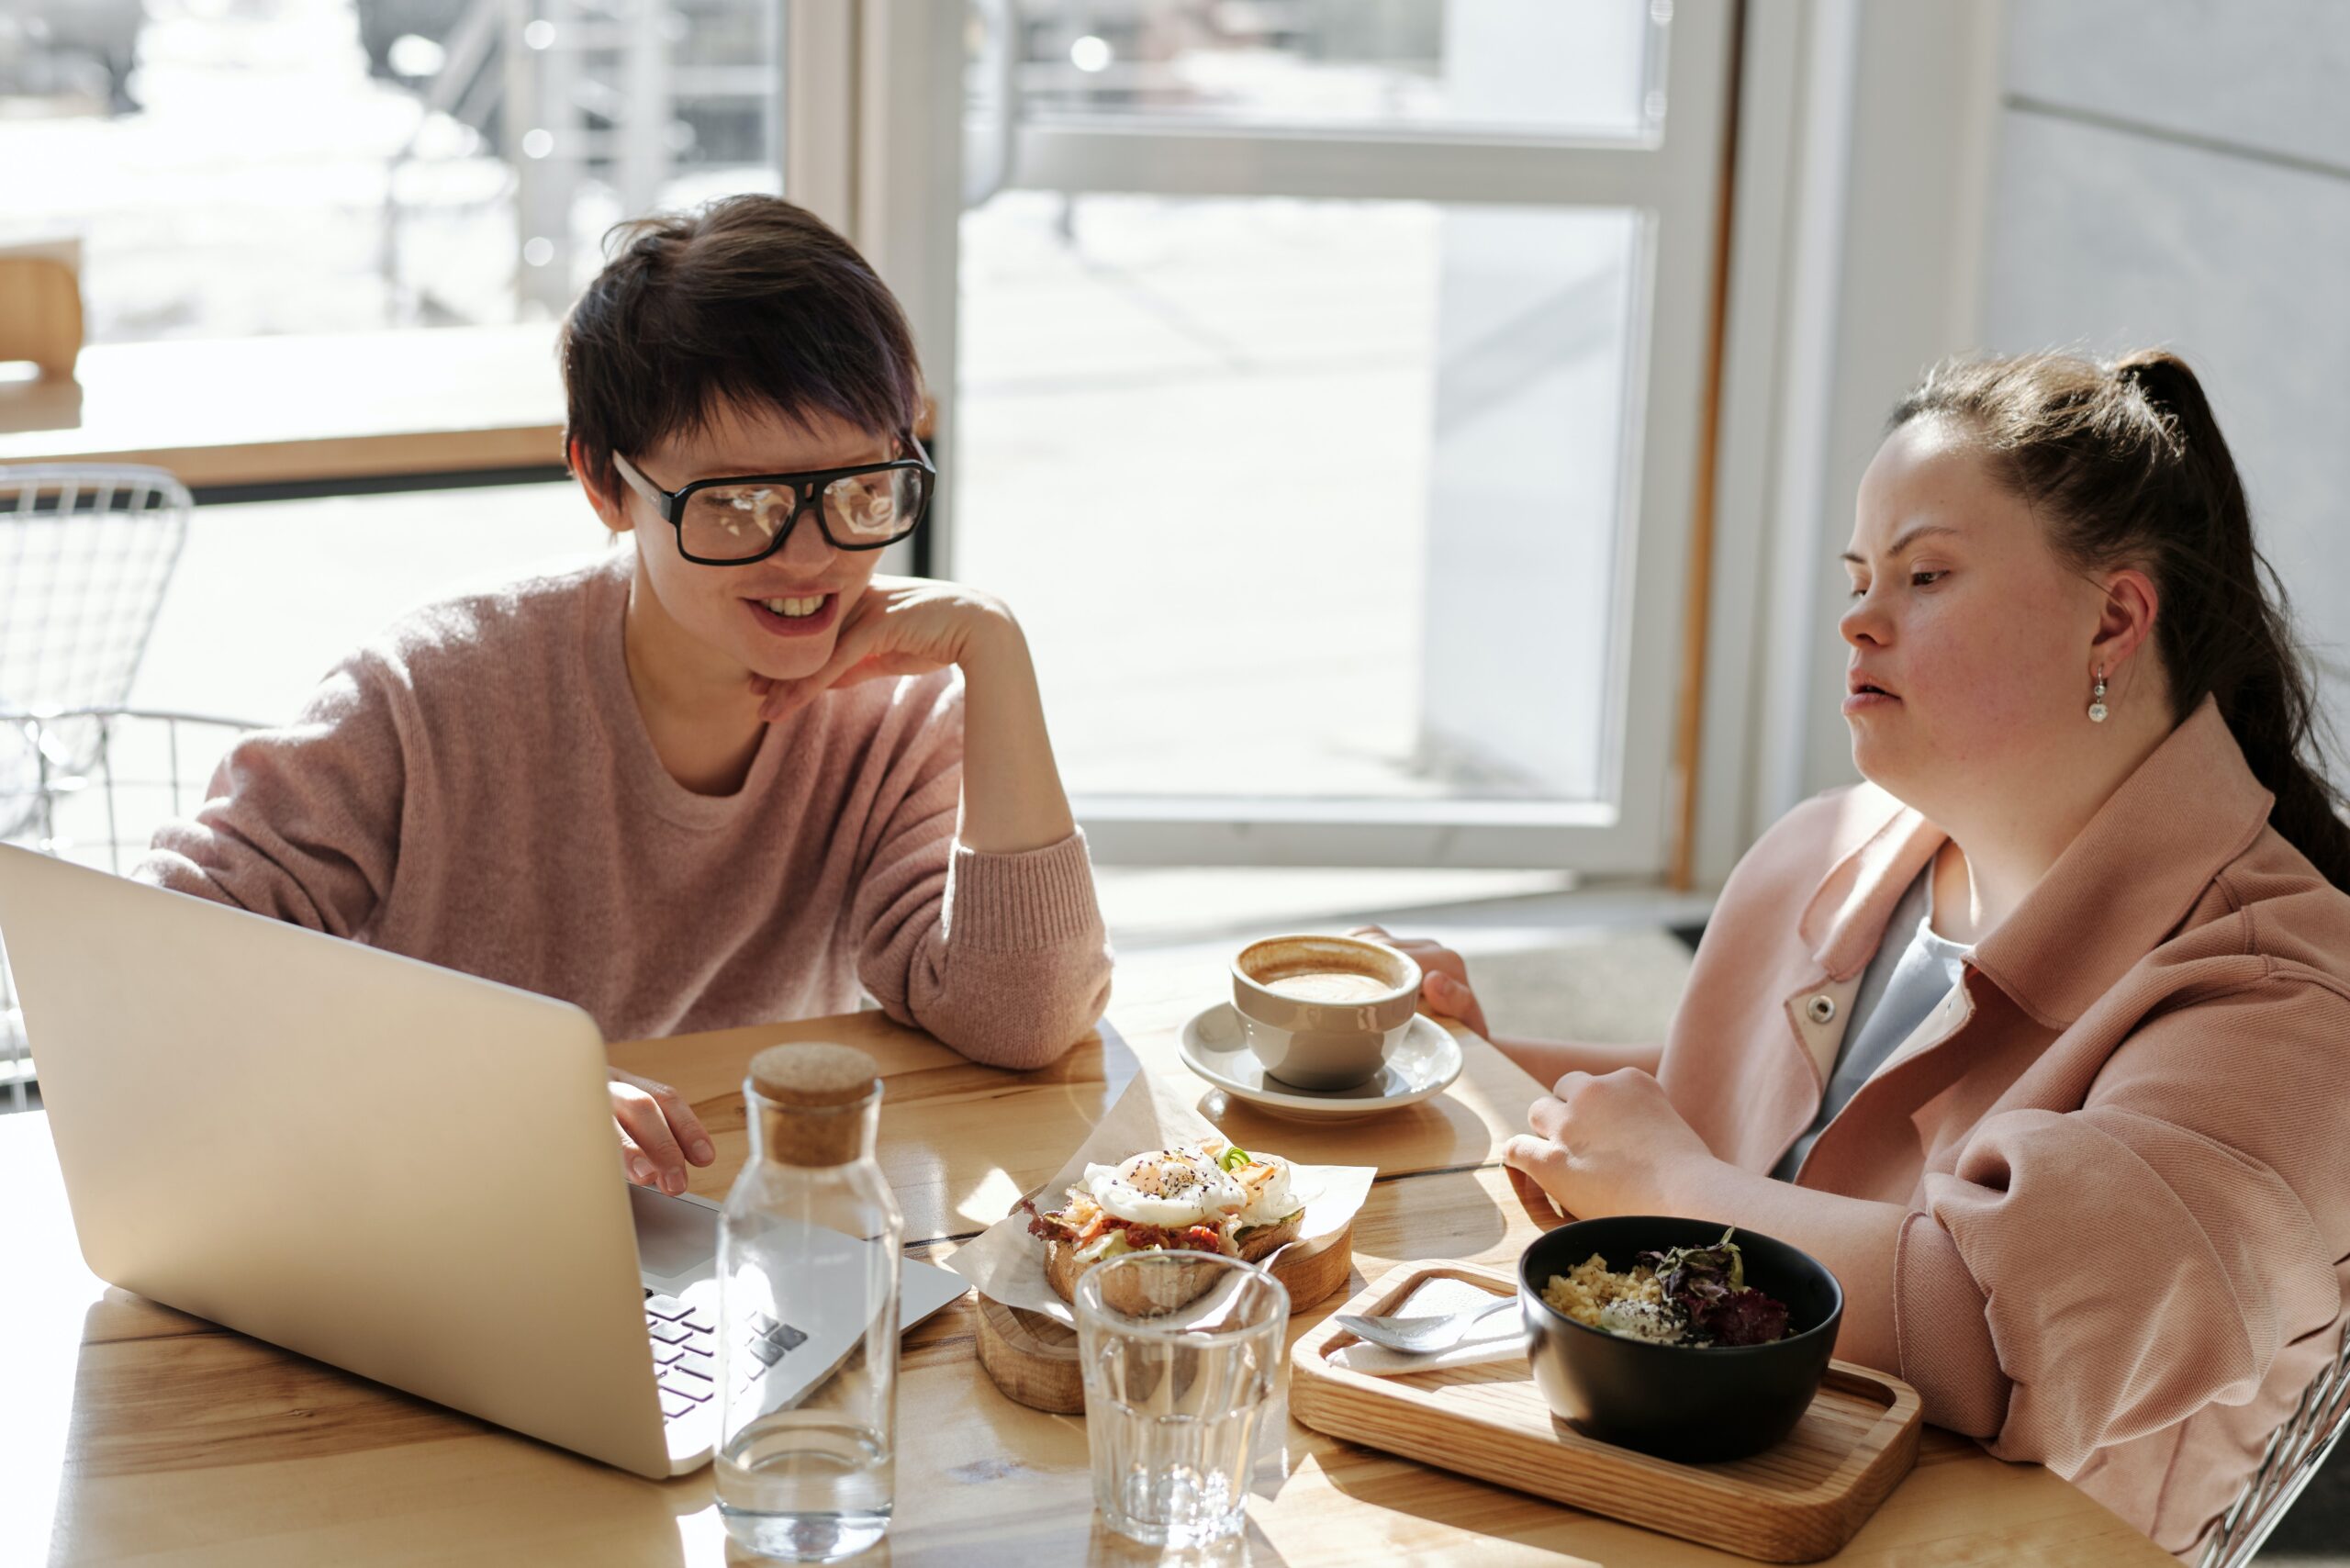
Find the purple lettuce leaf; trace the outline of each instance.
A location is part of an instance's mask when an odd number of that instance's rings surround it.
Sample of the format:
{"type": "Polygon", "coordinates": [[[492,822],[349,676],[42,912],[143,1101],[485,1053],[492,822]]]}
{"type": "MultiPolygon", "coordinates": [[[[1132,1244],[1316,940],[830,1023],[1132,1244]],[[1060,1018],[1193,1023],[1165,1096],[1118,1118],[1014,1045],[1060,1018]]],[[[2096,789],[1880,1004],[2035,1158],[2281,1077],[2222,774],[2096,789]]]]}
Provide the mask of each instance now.
{"type": "Polygon", "coordinates": [[[1785,1337],[1789,1312],[1785,1304],[1754,1288],[1744,1288],[1708,1301],[1690,1311],[1691,1324],[1719,1346],[1743,1346],[1773,1343],[1785,1337]]]}
{"type": "Polygon", "coordinates": [[[1741,1250],[1731,1238],[1735,1229],[1726,1229],[1720,1240],[1708,1248],[1680,1248],[1639,1253],[1638,1262],[1650,1268],[1693,1332],[1716,1344],[1729,1346],[1771,1343],[1785,1336],[1788,1314],[1785,1305],[1745,1284],[1741,1250]]]}

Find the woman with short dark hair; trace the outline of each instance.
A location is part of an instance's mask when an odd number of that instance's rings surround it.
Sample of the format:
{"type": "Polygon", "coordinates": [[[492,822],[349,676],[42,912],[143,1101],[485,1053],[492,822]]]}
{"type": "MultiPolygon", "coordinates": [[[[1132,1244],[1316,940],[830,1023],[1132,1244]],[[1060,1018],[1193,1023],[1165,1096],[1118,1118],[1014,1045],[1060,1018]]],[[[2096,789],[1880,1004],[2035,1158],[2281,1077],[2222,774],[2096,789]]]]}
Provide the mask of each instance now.
{"type": "MultiPolygon", "coordinates": [[[[343,661],[292,725],[244,738],[226,758],[195,819],[164,826],[138,874],[159,883],[579,1003],[612,1039],[651,1036],[849,1011],[867,991],[887,1012],[985,1063],[1029,1069],[1052,1061],[1091,1027],[1107,999],[1110,962],[1086,854],[1056,767],[1022,630],[1002,602],[952,584],[874,576],[879,549],[913,532],[932,495],[920,368],[898,303],[856,250],[812,216],[778,197],[744,196],[621,228],[609,263],[573,308],[561,336],[570,466],[601,521],[634,546],[595,566],[420,610],[343,661]]],[[[630,1175],[674,1193],[711,1151],[694,1112],[666,1087],[615,1074],[614,1097],[630,1175]]]]}

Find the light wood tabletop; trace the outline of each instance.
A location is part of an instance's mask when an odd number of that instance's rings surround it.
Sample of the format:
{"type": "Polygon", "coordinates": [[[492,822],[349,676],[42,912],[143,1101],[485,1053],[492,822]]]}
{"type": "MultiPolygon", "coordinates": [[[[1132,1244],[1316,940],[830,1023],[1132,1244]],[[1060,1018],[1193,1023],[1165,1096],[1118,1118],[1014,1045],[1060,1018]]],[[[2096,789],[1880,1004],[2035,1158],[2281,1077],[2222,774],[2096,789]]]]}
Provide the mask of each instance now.
{"type": "Polygon", "coordinates": [[[193,488],[238,490],[307,484],[377,482],[547,467],[562,463],[563,392],[554,356],[554,327],[541,325],[432,329],[355,334],[99,344],[83,349],[74,380],[0,384],[0,465],[70,462],[138,463],[163,467],[193,488]]]}
{"type": "MultiPolygon", "coordinates": [[[[714,1564],[733,1560],[713,1504],[710,1472],[655,1484],[448,1411],[102,1285],[80,1263],[43,1116],[0,1116],[0,1188],[9,1265],[0,1314],[16,1365],[0,1431],[0,1561],[193,1564],[432,1563],[714,1564]]],[[[914,1254],[939,1260],[1054,1170],[1138,1070],[1194,1085],[1229,1136],[1308,1161],[1377,1162],[1382,1172],[1355,1226],[1356,1278],[1337,1297],[1296,1316],[1292,1338],[1397,1261],[1438,1257],[1506,1267],[1535,1233],[1497,1166],[1498,1148],[1540,1089],[1490,1046],[1467,1036],[1468,1070],[1446,1096],[1371,1121],[1306,1126],[1226,1105],[1175,1059],[1176,1028],[1200,997],[1181,989],[1113,1007],[1113,1026],[1046,1070],[1016,1076],[976,1066],[874,1014],[613,1047],[614,1062],[681,1087],[711,1126],[720,1155],[694,1189],[719,1197],[745,1153],[741,1082],[750,1053],[778,1040],[845,1039],[874,1052],[886,1074],[880,1158],[903,1203],[914,1254]]],[[[1091,1510],[1083,1421],[1036,1413],[1004,1399],[976,1365],[968,1297],[908,1336],[901,1380],[896,1523],[885,1545],[859,1562],[1047,1564],[1158,1561],[1101,1528],[1091,1510]]],[[[1245,1540],[1192,1561],[1264,1565],[1377,1562],[1715,1564],[1744,1561],[1324,1437],[1291,1423],[1288,1475],[1275,1495],[1252,1497],[1245,1540]]],[[[1971,1442],[1929,1429],[1917,1468],[1836,1562],[1856,1563],[2164,1565],[2174,1561],[2051,1472],[1993,1461],[1971,1442]]]]}

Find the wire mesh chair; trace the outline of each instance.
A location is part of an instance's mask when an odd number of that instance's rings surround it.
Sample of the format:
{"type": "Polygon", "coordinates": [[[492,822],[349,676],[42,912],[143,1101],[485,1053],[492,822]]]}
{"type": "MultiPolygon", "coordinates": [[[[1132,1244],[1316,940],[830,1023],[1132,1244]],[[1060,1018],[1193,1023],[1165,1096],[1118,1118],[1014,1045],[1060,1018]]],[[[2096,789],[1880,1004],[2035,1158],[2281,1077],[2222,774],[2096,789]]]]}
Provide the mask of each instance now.
{"type": "MultiPolygon", "coordinates": [[[[165,471],[138,465],[0,465],[0,841],[29,843],[50,853],[72,853],[76,844],[106,846],[106,862],[116,870],[135,829],[122,824],[117,789],[117,736],[129,694],[185,541],[194,502],[185,486],[165,471]],[[86,797],[102,803],[108,826],[102,834],[76,824],[73,803],[86,797]]],[[[17,1109],[26,1107],[30,1070],[12,985],[0,958],[0,1070],[17,1109]]],[[[177,725],[167,721],[169,754],[179,750],[177,725]]],[[[172,759],[164,777],[178,779],[181,767],[172,759]]]]}
{"type": "MultiPolygon", "coordinates": [[[[193,499],[180,481],[161,469],[126,465],[0,466],[0,711],[53,716],[38,731],[39,756],[25,752],[31,732],[0,737],[0,789],[21,812],[43,797],[27,783],[46,769],[61,778],[86,773],[103,743],[97,721],[70,716],[118,709],[125,703],[185,538],[193,499]]],[[[0,838],[24,827],[0,801],[0,838]]]]}
{"type": "Polygon", "coordinates": [[[2272,1436],[2257,1470],[2222,1518],[2199,1562],[2199,1568],[2245,1568],[2322,1464],[2350,1422],[2350,1320],[2344,1320],[2335,1358],[2317,1374],[2292,1413],[2272,1436]]]}
{"type": "MultiPolygon", "coordinates": [[[[215,716],[156,711],[90,708],[37,713],[0,710],[0,754],[26,758],[29,766],[15,777],[0,766],[0,821],[18,823],[0,839],[121,875],[134,865],[163,820],[186,815],[201,803],[207,781],[234,740],[258,724],[215,716]],[[61,731],[88,746],[88,764],[79,771],[63,770],[50,761],[67,748],[51,738],[61,731]]],[[[33,1075],[24,1025],[4,954],[0,947],[0,1076],[15,1110],[28,1109],[33,1075]]]]}

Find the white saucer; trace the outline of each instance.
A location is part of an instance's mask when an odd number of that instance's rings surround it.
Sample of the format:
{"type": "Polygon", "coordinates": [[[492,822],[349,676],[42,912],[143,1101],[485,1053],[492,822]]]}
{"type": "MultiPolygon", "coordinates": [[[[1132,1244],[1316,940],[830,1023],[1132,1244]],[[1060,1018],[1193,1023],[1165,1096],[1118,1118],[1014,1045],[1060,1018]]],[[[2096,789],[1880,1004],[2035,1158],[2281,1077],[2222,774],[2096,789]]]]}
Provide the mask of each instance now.
{"type": "Polygon", "coordinates": [[[1187,1067],[1233,1096],[1277,1114],[1302,1119],[1330,1119],[1360,1116],[1415,1103],[1442,1092],[1460,1074],[1464,1058],[1459,1044],[1441,1025],[1416,1014],[1408,1031],[1375,1077],[1358,1087],[1334,1092],[1315,1092],[1293,1088],[1269,1077],[1244,1040],[1240,1019],[1227,1001],[1212,1005],[1192,1017],[1182,1028],[1178,1052],[1187,1067]]]}

